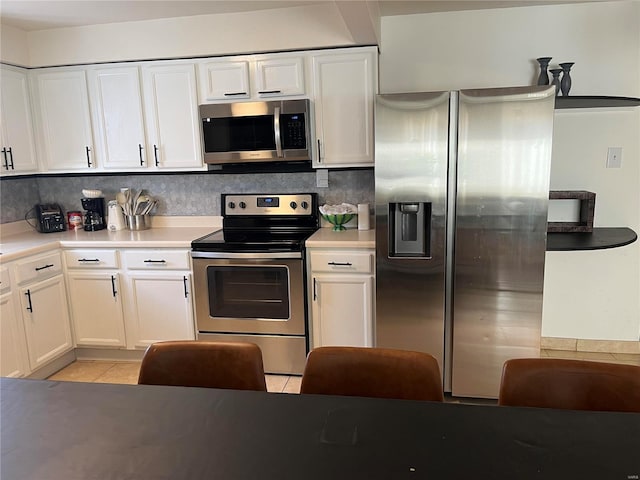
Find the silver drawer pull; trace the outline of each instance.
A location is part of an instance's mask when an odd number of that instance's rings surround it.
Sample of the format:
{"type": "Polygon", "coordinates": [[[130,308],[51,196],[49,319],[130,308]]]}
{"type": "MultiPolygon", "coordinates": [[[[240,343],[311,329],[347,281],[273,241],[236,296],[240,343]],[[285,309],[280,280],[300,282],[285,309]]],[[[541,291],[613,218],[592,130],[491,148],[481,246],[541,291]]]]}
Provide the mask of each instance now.
{"type": "Polygon", "coordinates": [[[167,262],[163,259],[164,260],[156,260],[148,259],[143,261],[145,262],[144,263],[165,263],[167,262]]]}
{"type": "Polygon", "coordinates": [[[352,266],[352,263],[348,262],[335,262],[331,261],[333,262],[328,262],[328,265],[335,266],[352,266]]]}
{"type": "Polygon", "coordinates": [[[39,271],[53,267],[54,267],[54,264],[48,264],[42,267],[37,267],[36,266],[35,271],[39,271]]]}
{"type": "Polygon", "coordinates": [[[83,258],[76,261],[81,262],[100,262],[100,260],[96,258],[97,259],[87,259],[83,258]]]}

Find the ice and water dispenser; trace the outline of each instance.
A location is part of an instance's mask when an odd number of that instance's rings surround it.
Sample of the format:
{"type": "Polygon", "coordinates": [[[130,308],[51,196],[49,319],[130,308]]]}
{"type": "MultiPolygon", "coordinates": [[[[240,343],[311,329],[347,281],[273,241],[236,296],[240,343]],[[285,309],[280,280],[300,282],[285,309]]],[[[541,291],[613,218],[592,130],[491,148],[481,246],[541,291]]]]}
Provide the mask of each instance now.
{"type": "Polygon", "coordinates": [[[431,217],[432,204],[429,202],[398,202],[389,204],[389,257],[431,257],[430,247],[431,217]]]}

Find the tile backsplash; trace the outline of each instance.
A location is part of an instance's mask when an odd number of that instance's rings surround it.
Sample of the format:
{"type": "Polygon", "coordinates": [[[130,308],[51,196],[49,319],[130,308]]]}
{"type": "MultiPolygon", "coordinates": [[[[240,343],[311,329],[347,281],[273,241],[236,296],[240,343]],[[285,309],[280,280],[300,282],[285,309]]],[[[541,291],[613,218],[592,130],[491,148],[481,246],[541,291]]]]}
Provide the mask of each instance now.
{"type": "Polygon", "coordinates": [[[65,211],[81,210],[82,189],[102,189],[106,201],[112,200],[122,186],[138,190],[142,188],[160,202],[153,214],[172,216],[216,216],[221,214],[220,193],[283,193],[318,192],[320,203],[374,203],[374,169],[348,170],[329,170],[329,188],[316,187],[316,172],[289,173],[229,174],[191,173],[180,174],[59,176],[53,177],[3,178],[0,187],[0,224],[21,220],[36,203],[58,202],[65,211]]]}

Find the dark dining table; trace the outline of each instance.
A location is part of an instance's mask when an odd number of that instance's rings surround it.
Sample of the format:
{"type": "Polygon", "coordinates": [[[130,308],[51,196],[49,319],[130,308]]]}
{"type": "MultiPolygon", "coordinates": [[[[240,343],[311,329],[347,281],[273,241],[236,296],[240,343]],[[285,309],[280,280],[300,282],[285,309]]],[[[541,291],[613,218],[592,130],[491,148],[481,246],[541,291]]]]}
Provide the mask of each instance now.
{"type": "Polygon", "coordinates": [[[301,395],[200,388],[80,383],[22,379],[0,380],[1,480],[243,479],[563,479],[631,480],[640,478],[640,414],[577,411],[316,395],[301,395]]]}

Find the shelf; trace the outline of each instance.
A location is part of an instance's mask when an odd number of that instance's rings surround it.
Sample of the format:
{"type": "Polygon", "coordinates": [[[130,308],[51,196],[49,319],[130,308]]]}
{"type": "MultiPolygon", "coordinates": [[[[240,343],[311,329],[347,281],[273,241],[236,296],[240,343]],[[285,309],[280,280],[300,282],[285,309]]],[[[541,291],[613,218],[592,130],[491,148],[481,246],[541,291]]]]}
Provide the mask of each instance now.
{"type": "Polygon", "coordinates": [[[547,233],[547,251],[566,251],[606,249],[619,247],[633,243],[637,240],[637,235],[632,229],[624,227],[602,227],[598,228],[594,228],[592,232],[586,233],[547,233]]]}
{"type": "Polygon", "coordinates": [[[628,97],[606,96],[557,96],[556,99],[555,109],[589,108],[618,107],[632,107],[640,105],[640,98],[628,97]]]}

